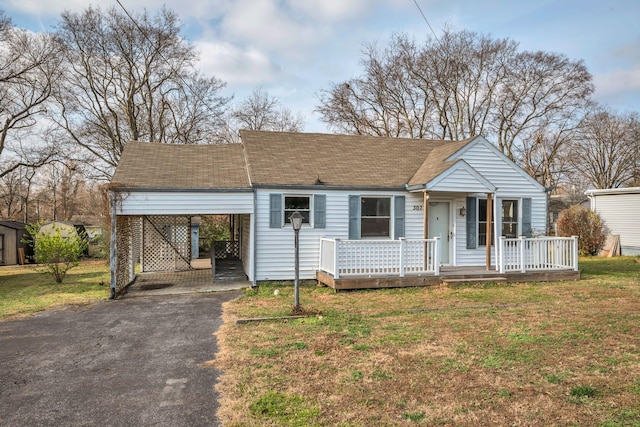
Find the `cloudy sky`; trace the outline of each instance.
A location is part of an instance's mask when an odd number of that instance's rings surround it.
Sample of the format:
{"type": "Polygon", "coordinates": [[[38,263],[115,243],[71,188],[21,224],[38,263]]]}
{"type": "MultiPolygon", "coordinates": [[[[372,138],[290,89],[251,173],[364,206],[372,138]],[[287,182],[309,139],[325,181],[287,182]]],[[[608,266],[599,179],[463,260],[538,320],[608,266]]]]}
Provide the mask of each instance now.
{"type": "MultiPolygon", "coordinates": [[[[164,4],[178,13],[184,24],[184,35],[200,49],[202,70],[227,82],[226,94],[241,99],[258,85],[280,99],[285,106],[306,116],[306,131],[328,131],[313,112],[319,90],[359,74],[363,42],[376,42],[384,46],[392,33],[404,32],[421,41],[432,33],[413,0],[165,0],[164,4]]],[[[465,29],[512,39],[520,43],[522,49],[560,52],[572,59],[583,59],[594,78],[597,100],[619,111],[640,110],[640,0],[542,0],[524,1],[502,0],[416,0],[436,34],[440,34],[445,26],[455,30],[465,29]]],[[[63,10],[82,11],[90,4],[104,8],[120,5],[114,0],[0,0],[0,6],[17,26],[35,31],[51,31],[63,10]]],[[[152,0],[119,0],[128,11],[155,10],[164,2],[152,0]]]]}

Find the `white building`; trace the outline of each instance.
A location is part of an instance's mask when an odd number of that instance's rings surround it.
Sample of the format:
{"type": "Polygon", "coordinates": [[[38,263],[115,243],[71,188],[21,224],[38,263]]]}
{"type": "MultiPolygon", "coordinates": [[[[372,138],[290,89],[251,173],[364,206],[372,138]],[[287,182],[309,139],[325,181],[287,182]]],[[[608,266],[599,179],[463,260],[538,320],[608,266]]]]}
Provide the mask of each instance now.
{"type": "MultiPolygon", "coordinates": [[[[543,187],[481,136],[461,141],[442,141],[342,135],[241,131],[241,144],[217,145],[177,145],[131,142],[126,147],[112,181],[115,217],[122,223],[113,228],[124,230],[126,235],[114,236],[121,250],[126,245],[129,257],[119,254],[119,283],[131,277],[136,259],[157,256],[145,253],[154,250],[140,235],[157,233],[158,225],[146,227],[144,219],[163,217],[169,221],[209,214],[231,214],[237,224],[244,270],[250,282],[293,279],[293,233],[288,217],[296,210],[303,214],[304,222],[300,234],[300,278],[314,280],[319,270],[321,239],[358,240],[438,239],[438,261],[443,266],[462,266],[497,267],[499,254],[495,247],[499,236],[510,238],[543,234],[546,226],[547,196],[543,187]]],[[[189,255],[185,254],[177,258],[176,269],[189,255]]]]}
{"type": "Polygon", "coordinates": [[[590,209],[598,213],[603,220],[609,234],[616,235],[620,235],[621,255],[640,255],[640,187],[630,187],[627,188],[588,190],[586,193],[590,200],[590,209]]]}

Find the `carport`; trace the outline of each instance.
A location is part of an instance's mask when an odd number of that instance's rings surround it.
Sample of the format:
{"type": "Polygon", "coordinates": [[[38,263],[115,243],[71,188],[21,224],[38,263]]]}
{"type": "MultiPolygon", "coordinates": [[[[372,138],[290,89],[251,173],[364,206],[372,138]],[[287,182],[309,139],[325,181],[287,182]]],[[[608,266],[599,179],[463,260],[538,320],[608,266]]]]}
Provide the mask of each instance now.
{"type": "MultiPolygon", "coordinates": [[[[116,298],[140,274],[155,272],[186,272],[194,270],[192,226],[194,217],[208,215],[230,215],[234,239],[226,246],[232,251],[248,280],[253,282],[253,258],[255,217],[254,212],[254,195],[246,172],[241,144],[189,146],[154,143],[130,142],[125,148],[110,187],[111,209],[111,297],[116,298]]],[[[214,274],[210,270],[209,275],[213,281],[214,274]]]]}

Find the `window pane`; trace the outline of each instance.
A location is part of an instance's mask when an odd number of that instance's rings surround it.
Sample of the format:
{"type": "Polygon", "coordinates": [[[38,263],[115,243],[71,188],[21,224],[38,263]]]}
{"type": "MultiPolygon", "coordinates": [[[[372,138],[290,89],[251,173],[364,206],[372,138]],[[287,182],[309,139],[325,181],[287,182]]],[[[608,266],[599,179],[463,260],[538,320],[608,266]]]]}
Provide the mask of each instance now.
{"type": "Polygon", "coordinates": [[[502,235],[508,238],[513,238],[517,237],[518,233],[518,202],[515,200],[502,200],[502,235]]]}
{"type": "MultiPolygon", "coordinates": [[[[487,199],[478,199],[478,246],[486,246],[487,242],[487,238],[486,229],[487,223],[486,219],[487,213],[487,199]]],[[[494,231],[494,221],[492,214],[491,221],[492,232],[491,245],[494,245],[495,241],[494,231]]],[[[493,207],[493,200],[492,205],[493,207]]]]}
{"type": "Polygon", "coordinates": [[[389,237],[389,230],[390,218],[362,218],[361,225],[361,237],[389,237]]]}
{"type": "Polygon", "coordinates": [[[309,210],[310,197],[306,196],[285,196],[285,209],[293,211],[298,210],[309,210]]]}
{"type": "Polygon", "coordinates": [[[502,235],[508,238],[513,238],[517,237],[517,223],[503,223],[502,231],[502,235]]]}
{"type": "Polygon", "coordinates": [[[310,224],[310,196],[285,196],[284,223],[286,224],[290,223],[289,217],[296,211],[300,212],[303,217],[303,223],[310,224]]]}
{"type": "Polygon", "coordinates": [[[361,200],[361,237],[390,237],[390,222],[391,198],[371,197],[363,197],[361,200]]]}
{"type": "Polygon", "coordinates": [[[364,196],[361,200],[361,217],[390,216],[390,209],[391,203],[390,198],[366,198],[364,196]]]}
{"type": "Polygon", "coordinates": [[[517,222],[517,201],[512,201],[506,200],[502,202],[502,210],[503,208],[502,214],[503,222],[517,222]]]}

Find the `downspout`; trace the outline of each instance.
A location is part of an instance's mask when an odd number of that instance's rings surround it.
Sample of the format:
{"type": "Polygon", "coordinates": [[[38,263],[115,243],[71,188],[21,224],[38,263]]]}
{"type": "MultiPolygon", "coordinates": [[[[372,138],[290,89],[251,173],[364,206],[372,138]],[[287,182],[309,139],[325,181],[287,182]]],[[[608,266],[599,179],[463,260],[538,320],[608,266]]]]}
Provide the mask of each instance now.
{"type": "Polygon", "coordinates": [[[115,194],[112,190],[109,195],[109,197],[111,204],[111,224],[110,247],[110,292],[109,299],[113,301],[116,297],[116,279],[117,275],[116,256],[116,211],[115,194]]]}
{"type": "Polygon", "coordinates": [[[252,257],[252,270],[253,274],[252,281],[252,287],[257,289],[257,282],[256,278],[257,270],[257,232],[256,228],[257,220],[257,193],[255,189],[253,191],[253,214],[251,217],[250,225],[251,227],[251,234],[253,238],[252,257]]]}
{"type": "Polygon", "coordinates": [[[498,232],[499,223],[498,225],[498,209],[497,204],[498,199],[497,194],[498,188],[495,188],[493,195],[493,199],[492,218],[494,225],[493,234],[494,232],[494,264],[497,270],[499,270],[499,255],[498,251],[500,247],[498,242],[500,235],[498,232]]]}

